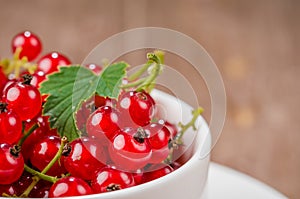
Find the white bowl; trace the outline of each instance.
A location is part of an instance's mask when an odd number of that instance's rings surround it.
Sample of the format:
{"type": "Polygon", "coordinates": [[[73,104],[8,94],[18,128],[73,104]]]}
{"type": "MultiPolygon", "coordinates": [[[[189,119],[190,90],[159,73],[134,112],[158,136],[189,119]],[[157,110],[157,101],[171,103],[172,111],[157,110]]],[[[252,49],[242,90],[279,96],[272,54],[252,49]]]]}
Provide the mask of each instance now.
{"type": "MultiPolygon", "coordinates": [[[[205,193],[208,170],[210,156],[209,155],[201,159],[201,151],[207,151],[207,146],[209,149],[212,143],[205,141],[208,135],[210,137],[209,130],[207,124],[201,116],[196,122],[199,127],[197,131],[191,130],[184,135],[184,143],[191,143],[191,147],[188,148],[184,155],[183,159],[188,160],[184,165],[170,174],[150,182],[133,187],[118,191],[106,193],[77,197],[83,199],[158,199],[181,199],[185,198],[190,199],[206,199],[205,193]]],[[[160,109],[170,122],[180,122],[187,123],[192,117],[191,111],[193,110],[192,107],[172,96],[157,90],[154,90],[151,94],[152,96],[159,105],[160,109]]]]}

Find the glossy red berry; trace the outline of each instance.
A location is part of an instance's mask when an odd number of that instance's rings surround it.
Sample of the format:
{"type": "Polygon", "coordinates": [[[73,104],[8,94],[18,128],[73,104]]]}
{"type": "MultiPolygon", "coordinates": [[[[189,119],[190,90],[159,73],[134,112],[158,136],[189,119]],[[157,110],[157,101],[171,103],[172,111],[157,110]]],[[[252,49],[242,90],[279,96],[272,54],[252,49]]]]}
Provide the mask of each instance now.
{"type": "Polygon", "coordinates": [[[145,171],[143,175],[142,182],[143,180],[143,184],[144,183],[157,179],[166,175],[174,171],[174,169],[170,166],[169,165],[157,164],[158,165],[153,165],[149,167],[148,168],[148,172],[145,171]]]}
{"type": "Polygon", "coordinates": [[[13,54],[19,46],[20,48],[21,46],[22,50],[20,54],[20,58],[26,56],[29,62],[35,59],[40,53],[42,49],[42,45],[39,38],[36,35],[29,31],[25,31],[25,32],[20,33],[15,36],[12,41],[12,48],[13,54]]]}
{"type": "Polygon", "coordinates": [[[149,142],[152,149],[152,155],[149,163],[155,163],[153,164],[159,163],[166,159],[169,154],[169,149],[168,145],[171,138],[171,135],[168,129],[163,125],[159,123],[152,123],[144,127],[144,129],[149,139],[149,142]]]}
{"type": "Polygon", "coordinates": [[[47,54],[40,59],[37,64],[38,64],[38,69],[39,71],[43,71],[45,74],[49,74],[54,72],[57,71],[58,71],[58,66],[66,66],[71,64],[70,60],[65,56],[60,53],[56,52],[52,52],[48,54],[47,54]]]}
{"type": "Polygon", "coordinates": [[[1,96],[3,99],[7,90],[10,86],[11,85],[17,82],[17,80],[15,79],[11,79],[13,80],[8,80],[4,86],[1,94],[3,95],[1,96]]]}
{"type": "Polygon", "coordinates": [[[108,140],[109,139],[110,139],[114,136],[116,131],[120,129],[118,124],[119,120],[119,115],[117,111],[113,108],[109,106],[103,106],[99,108],[96,111],[91,114],[87,121],[87,125],[86,125],[88,136],[93,136],[98,138],[102,140],[104,144],[107,144],[108,140]]]}
{"type": "Polygon", "coordinates": [[[84,180],[91,180],[96,170],[98,170],[105,166],[106,160],[105,156],[107,155],[104,150],[102,145],[96,139],[90,138],[79,138],[72,141],[69,145],[70,146],[65,158],[64,159],[64,165],[66,169],[72,176],[80,178],[84,180]]]}
{"type": "Polygon", "coordinates": [[[177,126],[174,124],[167,121],[166,121],[164,122],[163,122],[165,126],[166,128],[167,126],[167,128],[170,132],[172,138],[175,138],[178,132],[177,126]]]}
{"type": "Polygon", "coordinates": [[[40,126],[30,134],[25,140],[22,145],[22,149],[21,152],[23,155],[25,162],[27,162],[32,155],[33,149],[37,142],[38,143],[41,139],[42,138],[48,136],[57,136],[58,134],[56,129],[51,129],[50,126],[49,121],[48,123],[49,116],[42,116],[41,111],[35,118],[29,121],[25,122],[25,132],[27,132],[34,124],[38,124],[40,126]]]}
{"type": "Polygon", "coordinates": [[[59,197],[78,196],[84,195],[88,195],[93,193],[91,187],[86,182],[79,178],[73,177],[64,177],[56,182],[52,185],[49,192],[49,196],[50,198],[59,197]]]}
{"type": "Polygon", "coordinates": [[[134,172],[132,172],[133,177],[134,179],[135,185],[138,185],[143,183],[142,179],[143,181],[143,171],[140,169],[134,172]]]}
{"type": "Polygon", "coordinates": [[[13,110],[7,109],[6,108],[6,104],[0,102],[0,143],[3,143],[14,144],[18,142],[22,135],[22,122],[18,114],[16,114],[13,110]]]}
{"type": "Polygon", "coordinates": [[[24,160],[22,154],[19,153],[19,147],[10,145],[11,144],[3,143],[1,144],[0,145],[0,158],[1,162],[0,167],[0,184],[4,185],[6,184],[10,184],[18,180],[21,176],[23,172],[24,168],[24,160]]]}
{"type": "Polygon", "coordinates": [[[124,120],[125,125],[132,126],[132,124],[135,124],[139,126],[144,126],[149,124],[153,116],[154,112],[155,103],[152,97],[147,93],[143,91],[139,92],[134,91],[130,91],[121,95],[119,101],[117,105],[117,107],[120,111],[122,120],[124,120]]]}
{"type": "MultiPolygon", "coordinates": [[[[46,79],[46,76],[44,72],[42,71],[35,71],[32,75],[31,73],[32,79],[30,83],[31,85],[37,87],[35,88],[39,88],[41,83],[46,79]]],[[[30,73],[26,71],[27,72],[23,72],[22,75],[22,76],[27,74],[31,74],[30,73]]]]}
{"type": "Polygon", "coordinates": [[[110,156],[114,166],[116,166],[117,169],[127,171],[135,171],[145,166],[149,161],[151,157],[151,147],[147,138],[146,137],[145,132],[141,129],[128,128],[117,131],[115,136],[112,140],[112,143],[108,147],[110,156]]]}
{"type": "MultiPolygon", "coordinates": [[[[32,165],[41,171],[43,170],[54,157],[60,148],[61,140],[58,136],[46,136],[37,143],[36,144],[33,149],[32,155],[30,158],[32,165]]],[[[62,158],[54,164],[51,168],[46,174],[54,176],[59,176],[62,174],[66,173],[66,169],[64,167],[62,163],[64,157],[60,157],[62,158]]]]}
{"type": "Polygon", "coordinates": [[[94,192],[97,193],[101,193],[114,191],[124,189],[135,185],[134,179],[131,173],[129,173],[117,170],[112,168],[106,167],[97,172],[91,182],[91,186],[94,192]]]}
{"type": "Polygon", "coordinates": [[[30,84],[31,77],[27,76],[24,81],[25,82],[20,82],[12,83],[6,90],[4,95],[4,99],[8,105],[8,108],[14,110],[20,117],[22,121],[25,121],[33,118],[40,112],[42,104],[42,101],[40,93],[38,89],[30,84]],[[27,77],[29,78],[30,80],[27,80],[27,77]]]}

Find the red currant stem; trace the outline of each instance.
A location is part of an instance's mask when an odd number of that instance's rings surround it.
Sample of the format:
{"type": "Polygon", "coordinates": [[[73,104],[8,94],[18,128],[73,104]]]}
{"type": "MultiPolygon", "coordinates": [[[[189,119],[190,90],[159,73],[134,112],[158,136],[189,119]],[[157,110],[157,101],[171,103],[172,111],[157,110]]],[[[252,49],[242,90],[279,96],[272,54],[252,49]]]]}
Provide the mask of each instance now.
{"type": "Polygon", "coordinates": [[[164,58],[164,53],[161,51],[154,51],[154,53],[148,53],[147,56],[148,62],[144,65],[137,71],[130,76],[128,78],[129,81],[134,81],[120,86],[120,88],[125,89],[138,87],[136,90],[138,91],[145,90],[149,91],[154,87],[155,81],[157,77],[161,71],[161,65],[163,62],[164,58]],[[149,71],[149,75],[143,78],[139,77],[144,74],[148,69],[149,71]]]}
{"type": "Polygon", "coordinates": [[[195,123],[199,116],[203,113],[204,109],[202,107],[198,107],[198,108],[192,111],[193,118],[186,124],[184,126],[181,122],[178,124],[181,129],[178,133],[174,139],[175,140],[171,140],[169,144],[170,145],[169,154],[167,158],[163,161],[164,163],[168,164],[172,163],[173,159],[173,155],[174,149],[176,149],[178,146],[183,144],[183,140],[182,139],[185,133],[192,126],[194,131],[197,130],[195,126],[195,123]]]}
{"type": "MultiPolygon", "coordinates": [[[[61,139],[61,144],[59,149],[54,157],[48,164],[40,173],[43,174],[45,174],[54,164],[60,158],[62,154],[62,152],[66,143],[67,143],[67,137],[63,136],[61,139]]],[[[39,181],[41,178],[37,175],[35,176],[33,176],[32,179],[33,180],[32,182],[27,188],[21,195],[20,197],[28,197],[31,191],[34,187],[39,181]]]]}
{"type": "Polygon", "coordinates": [[[145,81],[135,90],[139,91],[144,90],[150,91],[151,90],[156,79],[159,74],[160,74],[161,70],[161,61],[159,57],[154,53],[148,53],[147,56],[148,60],[151,61],[155,62],[149,76],[145,79],[145,81]]]}
{"type": "Polygon", "coordinates": [[[28,198],[28,196],[32,190],[36,185],[39,181],[41,179],[37,176],[33,176],[32,178],[32,182],[20,196],[20,198],[28,198]]]}
{"type": "Polygon", "coordinates": [[[23,135],[26,127],[26,122],[24,121],[22,121],[22,131],[23,135]]]}
{"type": "Polygon", "coordinates": [[[137,71],[128,77],[128,81],[133,81],[137,79],[146,71],[147,71],[147,70],[153,63],[154,62],[149,60],[146,64],[145,64],[137,71]]]}
{"type": "Polygon", "coordinates": [[[30,173],[35,176],[37,176],[41,179],[48,181],[52,183],[54,183],[58,180],[57,177],[50,176],[42,173],[31,168],[25,164],[24,166],[24,170],[28,172],[29,173],[30,173]]]}
{"type": "Polygon", "coordinates": [[[160,70],[160,64],[155,64],[151,73],[145,81],[140,85],[139,86],[136,90],[138,91],[147,90],[147,91],[152,90],[148,88],[150,88],[153,83],[154,85],[154,83],[156,79],[159,74],[160,70]]]}
{"type": "Polygon", "coordinates": [[[122,85],[121,86],[122,89],[132,88],[140,85],[146,80],[146,78],[142,78],[134,82],[129,83],[122,85]]]}
{"type": "Polygon", "coordinates": [[[61,144],[59,149],[54,157],[42,171],[41,173],[44,174],[49,171],[50,167],[51,168],[55,162],[59,160],[62,154],[64,147],[67,142],[67,137],[63,136],[61,139],[61,144]]]}
{"type": "Polygon", "coordinates": [[[20,48],[19,46],[15,51],[12,59],[2,59],[0,62],[1,67],[3,68],[3,72],[7,75],[8,75],[14,72],[15,78],[19,78],[20,72],[21,72],[21,68],[23,68],[29,72],[29,73],[33,74],[37,67],[37,64],[34,64],[27,61],[29,60],[25,56],[21,58],[19,57],[22,50],[21,46],[20,48]]]}
{"type": "Polygon", "coordinates": [[[2,196],[5,197],[11,198],[11,197],[15,198],[13,197],[18,197],[14,195],[12,196],[6,193],[2,193],[2,196]]]}
{"type": "Polygon", "coordinates": [[[191,127],[193,127],[194,132],[195,131],[198,129],[195,127],[195,123],[198,117],[203,113],[204,109],[202,107],[198,107],[198,108],[192,111],[192,113],[193,117],[192,117],[191,121],[184,125],[181,122],[178,124],[181,129],[178,133],[175,138],[175,141],[178,143],[176,144],[181,144],[183,143],[182,138],[186,131],[191,127]]]}
{"type": "Polygon", "coordinates": [[[22,146],[22,145],[27,138],[38,128],[40,127],[38,123],[34,124],[25,134],[24,132],[24,136],[19,140],[18,145],[21,146],[22,146]]]}

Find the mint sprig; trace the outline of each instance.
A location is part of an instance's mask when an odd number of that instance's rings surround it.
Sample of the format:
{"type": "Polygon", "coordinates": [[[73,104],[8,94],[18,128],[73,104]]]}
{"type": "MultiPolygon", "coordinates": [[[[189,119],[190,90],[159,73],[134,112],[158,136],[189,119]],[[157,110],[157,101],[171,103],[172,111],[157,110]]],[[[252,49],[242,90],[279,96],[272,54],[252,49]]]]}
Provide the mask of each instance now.
{"type": "Polygon", "coordinates": [[[127,64],[123,62],[119,62],[108,66],[104,69],[102,73],[98,76],[88,69],[84,67],[77,65],[66,67],[61,67],[59,72],[49,75],[48,80],[42,83],[40,91],[43,94],[49,95],[45,104],[44,103],[43,115],[50,116],[49,120],[51,128],[56,128],[61,137],[66,136],[70,142],[71,141],[79,137],[81,133],[78,129],[75,122],[75,115],[83,102],[90,98],[96,93],[99,95],[104,97],[117,98],[119,94],[122,80],[126,75],[127,64]]]}

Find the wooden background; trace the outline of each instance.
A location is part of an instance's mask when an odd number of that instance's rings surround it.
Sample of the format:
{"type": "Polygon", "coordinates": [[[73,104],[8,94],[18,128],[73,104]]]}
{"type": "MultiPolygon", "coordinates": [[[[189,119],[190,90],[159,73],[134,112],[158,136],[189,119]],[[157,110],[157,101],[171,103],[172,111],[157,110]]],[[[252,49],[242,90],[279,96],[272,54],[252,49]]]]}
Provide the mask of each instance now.
{"type": "MultiPolygon", "coordinates": [[[[227,120],[222,134],[212,153],[212,160],[246,173],[266,183],[282,192],[291,198],[300,198],[300,124],[299,120],[300,104],[300,60],[299,56],[300,48],[300,1],[294,0],[256,0],[250,1],[242,0],[189,0],[185,1],[175,0],[171,1],[153,0],[126,1],[118,0],[61,1],[57,0],[47,1],[10,1],[0,0],[0,57],[10,56],[10,40],[16,33],[28,29],[39,35],[43,41],[44,54],[51,50],[57,50],[69,56],[74,63],[80,63],[85,57],[97,44],[113,34],[135,27],[154,26],[169,28],[182,32],[192,37],[205,47],[218,66],[224,79],[228,100],[227,120]]],[[[209,107],[209,98],[207,93],[203,92],[203,107],[209,107]]],[[[175,57],[170,63],[176,65],[175,57]]],[[[204,116],[209,119],[209,112],[204,116]]],[[[184,63],[179,67],[185,67],[184,63]]]]}

